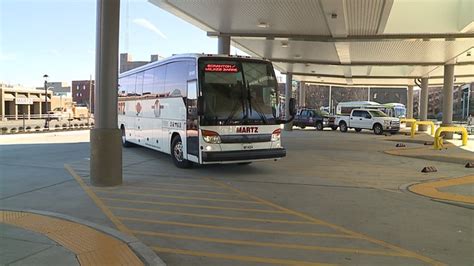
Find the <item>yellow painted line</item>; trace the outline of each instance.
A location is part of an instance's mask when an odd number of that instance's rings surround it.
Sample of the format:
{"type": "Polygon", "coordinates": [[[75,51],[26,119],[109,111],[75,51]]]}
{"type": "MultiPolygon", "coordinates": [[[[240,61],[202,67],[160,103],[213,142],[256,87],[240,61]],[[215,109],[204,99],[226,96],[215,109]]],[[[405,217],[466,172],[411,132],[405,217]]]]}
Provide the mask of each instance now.
{"type": "Polygon", "coordinates": [[[324,252],[339,253],[351,253],[355,254],[376,255],[381,256],[404,257],[411,257],[407,255],[402,253],[389,251],[377,250],[371,250],[348,248],[332,247],[316,246],[295,244],[266,242],[243,240],[226,239],[220,238],[202,237],[189,235],[179,234],[175,234],[153,231],[132,230],[133,233],[138,235],[155,236],[167,238],[191,240],[198,241],[216,243],[226,244],[243,245],[250,246],[267,247],[287,249],[307,250],[324,252]]]}
{"type": "Polygon", "coordinates": [[[199,228],[203,228],[215,230],[234,231],[242,232],[261,233],[274,234],[291,235],[311,237],[316,237],[339,238],[354,238],[353,236],[347,235],[338,234],[322,233],[299,232],[276,230],[257,229],[251,228],[232,227],[224,226],[220,226],[204,224],[188,223],[150,219],[135,218],[131,217],[118,216],[119,219],[123,221],[136,221],[145,223],[173,225],[177,226],[199,228]]]}
{"type": "Polygon", "coordinates": [[[21,213],[25,215],[15,215],[22,212],[0,211],[0,216],[3,217],[1,222],[42,234],[56,242],[76,255],[81,266],[96,265],[144,265],[141,261],[127,245],[119,240],[91,228],[87,226],[64,220],[47,216],[29,213],[21,213]]]}
{"type": "Polygon", "coordinates": [[[474,185],[474,176],[464,176],[466,177],[454,178],[451,179],[426,182],[410,186],[408,189],[413,192],[421,195],[433,198],[438,199],[467,203],[474,204],[474,197],[466,195],[463,195],[446,192],[439,191],[438,188],[440,188],[459,185],[472,184],[474,185]]]}
{"type": "Polygon", "coordinates": [[[209,206],[190,204],[173,203],[167,202],[150,201],[136,200],[122,199],[116,198],[100,197],[105,200],[115,201],[126,202],[135,203],[139,203],[155,205],[174,206],[185,207],[198,208],[207,209],[226,210],[237,211],[248,212],[271,213],[282,213],[284,214],[286,212],[275,210],[269,210],[257,209],[243,208],[225,207],[209,206]]]}
{"type": "Polygon", "coordinates": [[[310,216],[281,206],[253,195],[247,193],[239,190],[228,185],[222,182],[211,179],[206,177],[206,179],[222,187],[234,192],[238,193],[251,199],[259,201],[277,209],[279,209],[288,213],[296,216],[316,223],[316,224],[325,225],[328,227],[367,241],[373,243],[378,244],[384,247],[389,248],[407,256],[412,257],[424,262],[434,265],[447,265],[443,263],[417,253],[405,249],[386,242],[378,239],[372,238],[363,234],[352,231],[345,228],[310,216]]]}
{"type": "Polygon", "coordinates": [[[261,204],[260,202],[245,200],[236,200],[222,199],[208,198],[198,197],[180,196],[164,195],[145,193],[127,192],[111,191],[106,189],[94,188],[95,191],[103,192],[112,194],[116,194],[144,196],[154,197],[165,198],[179,199],[190,200],[213,201],[211,202],[227,202],[240,203],[244,203],[261,204]]]}
{"type": "MultiPolygon", "coordinates": [[[[214,186],[210,185],[206,185],[188,184],[175,183],[159,182],[147,182],[147,184],[154,185],[154,184],[159,185],[179,186],[194,187],[202,187],[213,188],[217,188],[214,186]]],[[[151,187],[153,187],[152,185],[151,187]]]]}
{"type": "Polygon", "coordinates": [[[228,220],[247,221],[270,223],[294,224],[300,224],[313,225],[316,223],[305,221],[301,221],[283,220],[273,219],[251,218],[245,217],[223,216],[219,215],[201,214],[190,213],[184,212],[180,212],[160,210],[156,210],[137,208],[119,207],[109,206],[109,208],[113,209],[133,211],[139,212],[158,213],[186,216],[195,217],[209,218],[218,219],[228,220]]]}
{"type": "Polygon", "coordinates": [[[250,256],[246,256],[227,254],[196,251],[182,249],[178,249],[166,248],[157,246],[153,246],[152,249],[157,252],[184,255],[204,257],[219,259],[235,260],[237,261],[252,262],[272,264],[288,265],[299,266],[323,266],[336,265],[334,264],[320,263],[314,262],[310,262],[295,260],[283,259],[279,259],[260,257],[250,256]]]}
{"type": "MultiPolygon", "coordinates": [[[[126,188],[135,189],[142,190],[140,189],[147,190],[159,191],[168,192],[174,192],[191,193],[200,194],[219,195],[226,195],[241,196],[239,195],[234,193],[222,192],[206,191],[196,190],[174,189],[168,189],[149,187],[135,186],[131,185],[127,185],[126,188]]],[[[109,190],[113,190],[115,189],[111,189],[109,190]]]]}
{"type": "Polygon", "coordinates": [[[65,168],[76,180],[86,193],[102,211],[114,224],[120,231],[128,235],[132,235],[132,234],[128,228],[118,219],[113,214],[102,201],[85,183],[80,176],[76,174],[74,170],[68,165],[64,165],[65,168]]]}

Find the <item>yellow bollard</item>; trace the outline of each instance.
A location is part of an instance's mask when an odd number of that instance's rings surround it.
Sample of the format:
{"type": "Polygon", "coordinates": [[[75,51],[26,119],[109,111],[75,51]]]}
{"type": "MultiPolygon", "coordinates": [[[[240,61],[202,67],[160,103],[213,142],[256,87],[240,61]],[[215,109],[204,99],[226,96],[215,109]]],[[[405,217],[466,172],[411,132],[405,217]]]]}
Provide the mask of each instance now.
{"type": "Polygon", "coordinates": [[[416,130],[417,132],[417,126],[420,125],[430,125],[431,131],[431,135],[434,135],[435,133],[435,126],[433,122],[431,121],[414,121],[411,127],[411,137],[413,138],[415,135],[416,130]]]}
{"type": "Polygon", "coordinates": [[[446,127],[440,126],[436,131],[435,135],[434,148],[437,149],[442,149],[443,145],[443,138],[439,135],[443,132],[461,132],[462,136],[462,146],[466,146],[468,141],[468,136],[466,128],[462,127],[446,127]]]}

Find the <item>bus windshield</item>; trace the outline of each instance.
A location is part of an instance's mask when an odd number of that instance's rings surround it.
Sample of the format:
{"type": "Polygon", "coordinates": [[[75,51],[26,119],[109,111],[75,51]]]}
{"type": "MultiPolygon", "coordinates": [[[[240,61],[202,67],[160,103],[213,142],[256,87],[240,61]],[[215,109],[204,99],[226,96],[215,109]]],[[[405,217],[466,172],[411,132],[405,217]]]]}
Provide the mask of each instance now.
{"type": "Polygon", "coordinates": [[[394,116],[397,117],[405,117],[406,115],[406,108],[402,107],[394,107],[394,116]]]}
{"type": "Polygon", "coordinates": [[[261,124],[276,124],[276,112],[277,86],[272,64],[264,61],[238,60],[200,59],[199,64],[200,86],[202,95],[204,99],[204,114],[201,120],[201,125],[238,125],[261,124]]]}

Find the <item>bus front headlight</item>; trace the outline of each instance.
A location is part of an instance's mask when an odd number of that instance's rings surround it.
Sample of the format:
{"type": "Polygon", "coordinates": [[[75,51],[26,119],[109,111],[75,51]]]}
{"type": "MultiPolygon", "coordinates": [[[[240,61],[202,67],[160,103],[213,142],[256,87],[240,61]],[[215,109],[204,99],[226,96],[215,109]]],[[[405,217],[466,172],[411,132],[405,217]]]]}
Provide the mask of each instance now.
{"type": "Polygon", "coordinates": [[[221,141],[219,134],[216,132],[208,130],[201,130],[202,136],[205,142],[214,144],[218,144],[222,142],[221,141]]]}

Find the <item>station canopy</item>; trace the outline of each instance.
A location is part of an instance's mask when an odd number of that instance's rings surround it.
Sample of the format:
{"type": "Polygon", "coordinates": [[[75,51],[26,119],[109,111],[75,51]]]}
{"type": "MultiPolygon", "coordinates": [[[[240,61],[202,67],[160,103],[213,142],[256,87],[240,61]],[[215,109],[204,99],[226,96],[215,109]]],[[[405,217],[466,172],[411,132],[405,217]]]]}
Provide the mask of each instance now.
{"type": "Polygon", "coordinates": [[[253,1],[245,0],[148,0],[152,3],[202,29],[210,36],[231,36],[232,45],[251,55],[270,59],[282,73],[292,72],[294,79],[309,82],[338,85],[369,86],[401,86],[414,85],[415,78],[428,77],[430,86],[443,84],[443,64],[455,64],[455,84],[474,82],[474,39],[474,0],[257,0],[253,1]]]}

